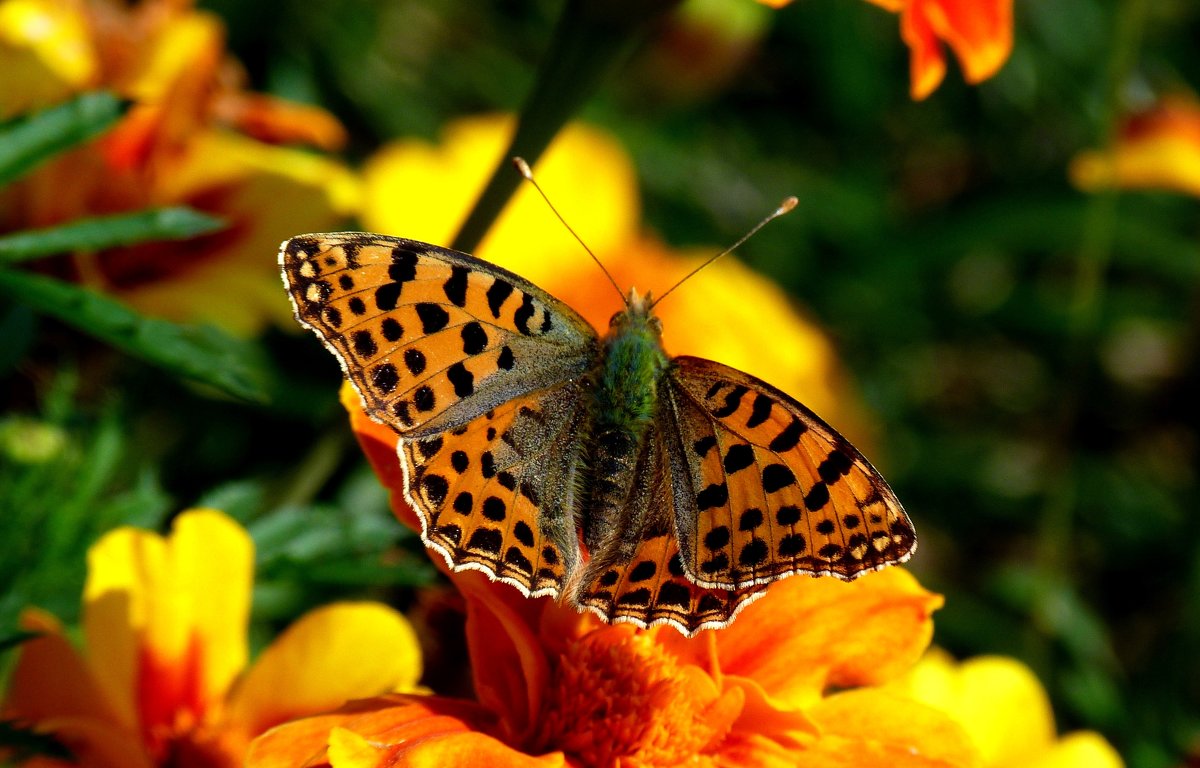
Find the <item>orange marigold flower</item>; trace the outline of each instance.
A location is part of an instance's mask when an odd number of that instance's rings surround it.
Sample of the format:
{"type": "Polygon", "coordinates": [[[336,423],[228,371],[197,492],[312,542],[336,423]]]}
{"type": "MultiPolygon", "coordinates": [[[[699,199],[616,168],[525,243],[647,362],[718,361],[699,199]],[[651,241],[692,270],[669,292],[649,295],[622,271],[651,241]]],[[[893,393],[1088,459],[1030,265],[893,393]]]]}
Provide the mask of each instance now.
{"type": "Polygon", "coordinates": [[[268,320],[291,321],[286,301],[280,299],[274,262],[261,256],[298,229],[333,226],[356,206],[357,180],[342,164],[281,144],[306,144],[329,150],[344,142],[344,128],[325,111],[245,92],[238,65],[223,53],[224,27],[216,16],[174,0],[144,0],[128,3],[111,0],[0,0],[0,77],[8,84],[0,93],[0,118],[55,102],[93,88],[111,89],[134,103],[127,115],[102,137],[45,164],[0,193],[0,232],[49,226],[88,215],[110,214],[181,203],[221,216],[230,224],[224,231],[180,243],[122,248],[60,260],[57,271],[112,294],[148,313],[176,319],[209,321],[239,332],[254,332],[268,320]]]}
{"type": "Polygon", "coordinates": [[[830,579],[793,578],[776,584],[727,631],[706,631],[688,640],[669,627],[640,631],[624,625],[608,626],[547,599],[529,600],[470,571],[453,577],[467,600],[467,636],[476,700],[397,696],[354,702],[332,713],[279,726],[253,742],[246,764],[252,768],[272,768],[300,764],[315,766],[617,766],[844,766],[849,765],[978,766],[977,756],[962,728],[937,710],[890,692],[866,687],[825,696],[826,688],[869,685],[889,679],[912,662],[929,641],[930,613],[942,602],[901,569],[891,569],[848,583],[830,579]]]}
{"type": "Polygon", "coordinates": [[[1200,196],[1200,103],[1191,97],[1176,96],[1164,99],[1150,110],[1131,117],[1122,125],[1116,145],[1108,151],[1094,150],[1081,153],[1071,162],[1070,175],[1075,185],[1088,192],[1107,188],[1162,189],[1200,196]]]}
{"type": "MultiPolygon", "coordinates": [[[[82,619],[87,655],[82,657],[70,644],[56,619],[32,608],[22,616],[22,627],[41,635],[23,644],[0,710],[0,717],[56,736],[84,768],[116,768],[168,766],[225,768],[240,765],[250,739],[287,719],[330,709],[352,698],[413,689],[420,674],[419,646],[405,618],[377,603],[340,603],[313,611],[292,624],[247,670],[247,634],[254,547],[247,533],[225,514],[211,510],[190,510],[178,516],[170,537],[128,527],[108,533],[90,549],[82,619]]],[[[27,765],[67,765],[38,757],[27,765]]]]}
{"type": "Polygon", "coordinates": [[[986,768],[1123,768],[1124,762],[1103,736],[1093,732],[1075,732],[1057,739],[1052,711],[1047,695],[1032,671],[1016,659],[994,656],[977,657],[957,664],[948,654],[936,649],[929,653],[908,673],[894,684],[894,688],[948,714],[960,723],[979,750],[986,768]]]}
{"type": "MultiPolygon", "coordinates": [[[[916,100],[924,99],[936,89],[945,77],[946,65],[943,43],[949,46],[956,55],[967,81],[974,84],[989,78],[999,70],[1011,53],[1013,37],[1012,0],[867,0],[901,16],[901,36],[910,50],[911,96],[916,100]]],[[[786,6],[791,0],[759,0],[774,7],[786,6]]]]}

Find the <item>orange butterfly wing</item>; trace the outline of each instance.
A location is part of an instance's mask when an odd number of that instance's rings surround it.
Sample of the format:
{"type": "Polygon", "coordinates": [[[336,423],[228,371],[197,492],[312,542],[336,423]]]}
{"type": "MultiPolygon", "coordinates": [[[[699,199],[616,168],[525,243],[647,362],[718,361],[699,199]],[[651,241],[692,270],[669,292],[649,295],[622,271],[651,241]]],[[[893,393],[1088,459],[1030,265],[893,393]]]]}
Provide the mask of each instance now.
{"type": "Polygon", "coordinates": [[[885,480],[850,443],[799,402],[766,383],[728,366],[694,357],[675,357],[666,407],[673,425],[669,433],[674,481],[688,492],[676,501],[677,528],[684,570],[700,586],[731,589],[762,585],[791,574],[830,575],[846,580],[908,559],[916,548],[915,533],[909,518],[885,480]]]}

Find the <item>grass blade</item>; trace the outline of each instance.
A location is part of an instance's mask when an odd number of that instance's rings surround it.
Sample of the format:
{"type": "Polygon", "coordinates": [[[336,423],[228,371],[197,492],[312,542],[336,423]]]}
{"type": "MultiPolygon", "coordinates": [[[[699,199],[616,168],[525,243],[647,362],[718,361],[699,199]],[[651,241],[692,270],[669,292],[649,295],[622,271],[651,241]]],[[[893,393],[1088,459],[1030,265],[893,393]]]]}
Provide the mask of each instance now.
{"type": "Polygon", "coordinates": [[[143,316],[114,300],[78,286],[43,276],[21,271],[0,269],[0,291],[40,312],[51,316],[132,355],[177,374],[214,387],[236,398],[258,402],[266,401],[264,382],[268,378],[255,360],[253,346],[234,338],[212,326],[185,325],[143,316]]]}
{"type": "Polygon", "coordinates": [[[13,181],[54,155],[100,134],[112,126],[124,114],[127,104],[111,93],[101,91],[83,94],[69,102],[19,118],[0,127],[0,185],[13,181]]]}
{"type": "Polygon", "coordinates": [[[81,250],[92,251],[156,240],[180,240],[220,229],[224,223],[219,219],[185,207],[168,207],[131,213],[82,219],[51,228],[20,232],[0,238],[0,263],[14,263],[60,253],[81,250]]]}

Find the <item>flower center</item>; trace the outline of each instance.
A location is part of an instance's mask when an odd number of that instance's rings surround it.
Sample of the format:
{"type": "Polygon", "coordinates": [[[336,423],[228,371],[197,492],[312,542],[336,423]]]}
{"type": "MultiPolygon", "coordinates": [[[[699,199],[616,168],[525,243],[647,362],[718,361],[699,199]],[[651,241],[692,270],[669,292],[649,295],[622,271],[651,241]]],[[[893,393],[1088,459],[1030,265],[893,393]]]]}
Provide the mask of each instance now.
{"type": "Polygon", "coordinates": [[[715,683],[698,668],[682,666],[649,636],[618,627],[597,631],[570,646],[560,659],[545,705],[538,745],[548,750],[559,749],[587,768],[607,768],[623,758],[640,766],[708,765],[705,752],[725,735],[730,725],[729,717],[711,716],[719,696],[715,683]]]}

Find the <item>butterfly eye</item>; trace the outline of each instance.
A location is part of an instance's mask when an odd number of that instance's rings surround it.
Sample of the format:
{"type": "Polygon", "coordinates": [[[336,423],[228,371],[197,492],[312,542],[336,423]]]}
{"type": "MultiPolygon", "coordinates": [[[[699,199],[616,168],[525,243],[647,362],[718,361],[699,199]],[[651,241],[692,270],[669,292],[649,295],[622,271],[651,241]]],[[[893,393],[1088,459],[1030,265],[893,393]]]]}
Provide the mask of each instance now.
{"type": "Polygon", "coordinates": [[[620,318],[625,314],[622,310],[613,314],[610,318],[609,323],[610,327],[616,326],[618,323],[620,318]]]}
{"type": "Polygon", "coordinates": [[[652,316],[650,319],[651,326],[657,334],[662,335],[663,326],[662,322],[660,318],[656,316],[652,316]]]}

